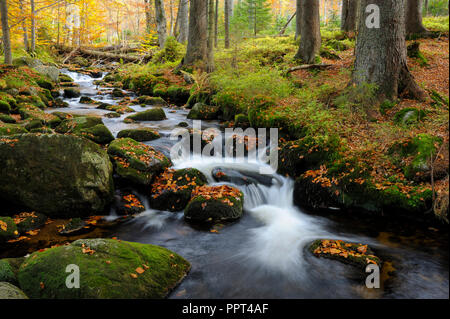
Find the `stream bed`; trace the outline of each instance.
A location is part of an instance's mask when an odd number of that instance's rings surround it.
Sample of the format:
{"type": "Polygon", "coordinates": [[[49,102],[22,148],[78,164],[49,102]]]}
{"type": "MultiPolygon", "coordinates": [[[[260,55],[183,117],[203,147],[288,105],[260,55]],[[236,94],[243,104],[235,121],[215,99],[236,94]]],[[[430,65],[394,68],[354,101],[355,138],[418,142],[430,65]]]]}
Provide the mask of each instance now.
{"type": "MultiPolygon", "coordinates": [[[[217,232],[199,228],[184,221],[183,212],[174,213],[152,210],[145,199],[146,212],[119,226],[112,235],[124,240],[159,245],[178,253],[191,263],[192,269],[183,282],[173,292],[169,298],[403,298],[449,298],[449,257],[447,232],[419,225],[411,225],[406,221],[399,223],[377,219],[372,220],[365,215],[352,216],[335,214],[330,216],[313,214],[301,210],[293,204],[293,180],[276,175],[272,186],[256,185],[232,185],[244,192],[244,215],[239,221],[216,228],[217,232]],[[385,263],[381,272],[381,289],[368,289],[365,285],[366,275],[360,269],[331,260],[315,257],[306,250],[312,241],[321,238],[338,239],[358,243],[368,244],[385,263]]],[[[149,127],[158,130],[162,138],[147,143],[168,156],[171,148],[176,142],[170,139],[170,133],[179,122],[187,122],[192,128],[192,121],[186,119],[187,109],[165,108],[168,120],[157,122],[144,122],[128,124],[122,122],[130,113],[117,118],[102,118],[115,137],[120,130],[142,127],[149,127]]],[[[213,168],[238,169],[256,173],[266,164],[255,161],[239,163],[217,157],[203,158],[192,156],[190,160],[174,161],[174,168],[196,168],[203,172],[211,185],[216,185],[211,173],[213,168]]],[[[82,95],[106,103],[117,104],[118,100],[107,93],[110,89],[95,86],[90,76],[64,70],[80,87],[82,95]]],[[[95,105],[80,104],[77,99],[65,99],[69,104],[69,108],[49,109],[48,112],[60,111],[76,114],[103,116],[110,111],[98,110],[95,105]]],[[[217,121],[202,121],[202,128],[221,127],[217,121]]],[[[136,112],[148,109],[139,106],[131,106],[136,112]]],[[[143,200],[149,194],[140,194],[143,200]]],[[[113,210],[110,218],[115,218],[113,210]]]]}

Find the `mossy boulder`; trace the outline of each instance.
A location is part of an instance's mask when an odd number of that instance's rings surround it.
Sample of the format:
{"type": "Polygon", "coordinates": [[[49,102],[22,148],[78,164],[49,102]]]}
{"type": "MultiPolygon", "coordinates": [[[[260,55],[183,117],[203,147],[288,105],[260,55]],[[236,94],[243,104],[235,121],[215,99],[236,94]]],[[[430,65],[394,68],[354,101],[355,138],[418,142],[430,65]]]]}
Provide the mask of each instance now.
{"type": "Polygon", "coordinates": [[[63,225],[62,229],[59,230],[59,234],[63,236],[78,236],[87,233],[91,231],[90,227],[88,227],[86,223],[83,219],[79,218],[71,218],[70,221],[63,225]]]}
{"type": "Polygon", "coordinates": [[[58,126],[61,122],[61,120],[56,116],[52,114],[44,112],[39,108],[32,105],[26,104],[22,104],[18,106],[17,112],[21,115],[21,119],[30,121],[37,120],[43,122],[43,123],[48,125],[53,128],[54,127],[58,126]]]}
{"type": "Polygon", "coordinates": [[[17,284],[17,280],[15,272],[13,267],[8,260],[9,259],[1,259],[0,262],[0,282],[8,282],[12,284],[17,284]]]}
{"type": "Polygon", "coordinates": [[[250,127],[250,122],[247,115],[243,114],[238,114],[235,116],[234,123],[234,127],[237,127],[245,129],[249,127],[250,127]]]}
{"type": "Polygon", "coordinates": [[[143,203],[139,197],[134,192],[130,191],[118,191],[115,197],[115,206],[117,215],[133,215],[138,214],[145,211],[145,207],[143,203]]]}
{"type": "Polygon", "coordinates": [[[92,117],[75,117],[64,120],[55,130],[56,132],[64,134],[72,134],[89,139],[99,144],[107,144],[114,140],[114,137],[107,127],[103,123],[102,118],[92,117]]]}
{"type": "Polygon", "coordinates": [[[171,211],[175,212],[182,211],[190,201],[192,192],[196,187],[206,185],[207,180],[203,173],[196,169],[192,168],[186,168],[188,169],[174,170],[167,170],[156,178],[152,186],[150,201],[150,206],[155,209],[166,211],[171,211]]]}
{"type": "Polygon", "coordinates": [[[40,228],[45,225],[45,224],[48,219],[44,214],[42,214],[35,212],[23,212],[13,217],[14,218],[19,232],[22,234],[27,232],[33,230],[40,228]]]}
{"type": "Polygon", "coordinates": [[[73,59],[73,63],[79,65],[81,67],[87,67],[91,66],[91,64],[88,59],[85,58],[80,56],[78,56],[73,59]]]}
{"type": "Polygon", "coordinates": [[[18,134],[23,133],[28,133],[28,132],[23,126],[15,124],[11,124],[0,122],[0,136],[6,136],[18,134]]]}
{"type": "Polygon", "coordinates": [[[78,240],[69,245],[54,248],[41,252],[37,252],[28,257],[21,266],[18,275],[18,279],[21,287],[30,298],[61,299],[156,299],[164,298],[183,280],[190,268],[190,264],[180,256],[169,250],[158,246],[106,239],[88,239],[84,240],[78,240]],[[68,289],[66,285],[66,266],[74,264],[79,267],[81,280],[79,289],[68,289]]]}
{"type": "Polygon", "coordinates": [[[134,121],[159,121],[166,120],[167,118],[165,113],[163,109],[161,108],[154,108],[138,113],[137,113],[127,117],[127,119],[130,119],[134,121]]]}
{"type": "Polygon", "coordinates": [[[120,131],[117,136],[119,138],[131,138],[139,142],[143,142],[150,141],[160,138],[160,136],[158,132],[152,129],[148,128],[141,128],[137,129],[129,129],[120,131]]]}
{"type": "Polygon", "coordinates": [[[80,89],[73,87],[66,87],[68,88],[64,88],[64,97],[67,98],[77,98],[81,96],[81,94],[80,89]]]}
{"type": "Polygon", "coordinates": [[[83,97],[80,97],[79,103],[82,104],[94,104],[97,102],[91,98],[86,96],[81,96],[83,97]]]}
{"type": "Polygon", "coordinates": [[[341,240],[320,239],[315,241],[310,245],[309,250],[314,256],[333,259],[348,264],[354,265],[364,271],[369,264],[373,264],[382,267],[382,262],[367,245],[345,242],[341,240]]]}
{"type": "Polygon", "coordinates": [[[0,113],[9,114],[11,110],[11,107],[9,103],[5,101],[1,100],[0,101],[0,113]]]}
{"type": "Polygon", "coordinates": [[[149,186],[151,184],[152,180],[156,175],[172,165],[171,161],[163,154],[157,151],[152,147],[136,141],[130,138],[120,138],[115,140],[108,146],[108,153],[113,161],[116,173],[122,178],[136,184],[149,186]]]}
{"type": "Polygon", "coordinates": [[[112,165],[106,152],[96,144],[88,140],[69,135],[51,134],[42,135],[36,134],[23,134],[3,138],[0,143],[0,197],[4,200],[33,211],[38,211],[50,217],[57,217],[88,216],[102,213],[112,200],[113,192],[112,165]]]}
{"type": "Polygon", "coordinates": [[[125,97],[126,95],[123,91],[117,88],[115,88],[114,90],[113,88],[112,95],[112,96],[118,98],[125,97]]]}
{"type": "Polygon", "coordinates": [[[13,239],[17,237],[19,233],[17,227],[12,218],[8,217],[0,217],[0,244],[3,243],[7,242],[8,240],[13,239]]]}
{"type": "Polygon", "coordinates": [[[65,83],[72,83],[74,82],[74,78],[73,80],[69,75],[64,74],[60,74],[58,80],[60,81],[58,82],[65,83]]]}
{"type": "Polygon", "coordinates": [[[100,103],[98,107],[96,108],[106,110],[118,113],[120,114],[131,113],[135,112],[135,110],[131,108],[126,105],[113,105],[106,103],[100,103]]]}
{"type": "Polygon", "coordinates": [[[42,77],[42,78],[36,80],[36,83],[42,88],[49,90],[53,90],[54,88],[54,84],[49,80],[42,77]]]}
{"type": "MultiPolygon", "coordinates": [[[[175,86],[169,86],[166,92],[161,96],[166,96],[170,102],[177,104],[185,104],[188,100],[190,96],[190,90],[183,87],[175,86]]],[[[155,94],[155,95],[160,96],[162,95],[155,94]]]]}
{"type": "Polygon", "coordinates": [[[426,116],[426,112],[423,110],[419,110],[415,108],[405,108],[395,114],[394,118],[394,122],[398,124],[408,125],[416,123],[423,121],[426,116]]]}
{"type": "Polygon", "coordinates": [[[26,95],[19,95],[16,99],[18,106],[26,104],[29,105],[33,106],[42,110],[46,108],[46,105],[38,94],[37,92],[30,96],[26,95]]]}
{"type": "Polygon", "coordinates": [[[213,120],[217,119],[220,113],[220,108],[216,106],[210,106],[202,103],[198,103],[194,105],[194,106],[190,111],[187,117],[188,119],[201,120],[213,120]]]}
{"type": "Polygon", "coordinates": [[[220,186],[204,186],[196,188],[192,193],[191,199],[184,211],[185,220],[186,219],[190,221],[203,223],[208,222],[216,223],[215,222],[233,221],[240,218],[243,213],[243,206],[244,196],[242,192],[235,188],[225,185],[220,186]]]}
{"type": "Polygon", "coordinates": [[[431,170],[431,158],[436,156],[437,151],[442,142],[440,138],[425,134],[419,134],[413,138],[410,138],[405,141],[401,141],[393,145],[388,152],[390,155],[394,164],[398,167],[403,169],[403,172],[406,178],[413,180],[429,179],[431,170]]]}
{"type": "Polygon", "coordinates": [[[11,124],[15,124],[16,122],[16,120],[11,116],[7,114],[0,114],[0,122],[11,124]]]}
{"type": "Polygon", "coordinates": [[[168,104],[163,98],[159,97],[141,96],[140,95],[137,100],[139,104],[143,105],[158,106],[167,106],[168,104]]]}
{"type": "Polygon", "coordinates": [[[0,300],[5,299],[28,299],[24,292],[17,287],[7,282],[0,282],[0,300]]]}
{"type": "Polygon", "coordinates": [[[318,141],[308,136],[298,140],[285,143],[280,146],[278,166],[278,173],[282,175],[288,175],[294,177],[296,177],[302,174],[306,171],[313,168],[317,168],[321,165],[332,160],[337,157],[336,153],[337,143],[331,140],[322,141],[318,141]]]}

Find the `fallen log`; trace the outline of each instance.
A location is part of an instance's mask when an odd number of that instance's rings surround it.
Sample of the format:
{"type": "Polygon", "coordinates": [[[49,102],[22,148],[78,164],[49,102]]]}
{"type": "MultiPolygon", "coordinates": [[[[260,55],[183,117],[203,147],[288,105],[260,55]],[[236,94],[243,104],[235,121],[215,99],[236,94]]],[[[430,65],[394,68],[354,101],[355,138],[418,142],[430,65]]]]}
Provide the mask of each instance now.
{"type": "MultiPolygon", "coordinates": [[[[87,56],[99,59],[111,60],[118,61],[122,60],[124,62],[138,63],[143,62],[148,62],[152,58],[152,54],[145,55],[141,56],[133,55],[121,54],[117,54],[92,50],[88,50],[83,48],[78,48],[77,51],[80,55],[87,56]]],[[[64,53],[72,52],[74,48],[68,47],[56,47],[61,52],[66,52],[64,53]]]]}
{"type": "Polygon", "coordinates": [[[286,74],[299,70],[310,69],[324,69],[328,68],[332,66],[332,64],[305,64],[303,65],[297,66],[289,68],[286,72],[286,74]]]}

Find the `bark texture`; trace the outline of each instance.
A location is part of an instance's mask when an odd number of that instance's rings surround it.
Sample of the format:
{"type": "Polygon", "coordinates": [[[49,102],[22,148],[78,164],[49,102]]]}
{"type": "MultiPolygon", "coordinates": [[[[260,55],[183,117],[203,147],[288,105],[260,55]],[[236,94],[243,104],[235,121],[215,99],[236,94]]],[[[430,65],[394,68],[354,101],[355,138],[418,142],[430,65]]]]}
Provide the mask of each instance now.
{"type": "Polygon", "coordinates": [[[232,6],[232,0],[224,0],[225,4],[224,12],[225,26],[225,47],[227,50],[230,46],[230,17],[231,19],[230,12],[231,11],[230,9],[232,6]]]}
{"type": "Polygon", "coordinates": [[[419,34],[427,32],[427,29],[423,26],[422,21],[422,0],[406,0],[406,34],[408,35],[415,34],[419,34]]]}
{"type": "Polygon", "coordinates": [[[215,0],[209,0],[208,9],[208,35],[207,50],[208,48],[207,57],[208,57],[207,62],[207,72],[213,72],[214,70],[214,44],[215,32],[214,28],[215,22],[214,24],[215,18],[215,0]]]}
{"type": "Polygon", "coordinates": [[[298,39],[300,36],[301,32],[301,28],[302,12],[301,14],[302,8],[302,0],[297,0],[296,3],[296,30],[295,39],[298,39]]]}
{"type": "Polygon", "coordinates": [[[299,49],[295,57],[296,59],[300,59],[307,64],[312,64],[315,62],[315,58],[320,49],[321,45],[320,22],[320,5],[319,0],[296,0],[301,2],[300,11],[301,15],[300,20],[300,44],[299,49]]]}
{"type": "Polygon", "coordinates": [[[12,54],[11,47],[10,34],[10,30],[8,20],[8,11],[7,0],[0,0],[1,22],[3,39],[4,55],[4,60],[5,64],[12,64],[12,54]]]}
{"type": "Polygon", "coordinates": [[[167,37],[167,21],[166,19],[164,5],[163,0],[155,0],[155,12],[157,27],[158,36],[158,40],[160,48],[163,48],[165,44],[167,37]]]}
{"type": "Polygon", "coordinates": [[[341,30],[347,32],[352,32],[356,30],[357,18],[358,0],[343,0],[342,4],[341,25],[341,30]]]}
{"type": "Polygon", "coordinates": [[[405,0],[361,0],[360,20],[358,29],[359,33],[357,40],[356,51],[356,59],[353,74],[353,83],[357,85],[361,85],[365,83],[375,84],[378,88],[378,92],[380,100],[388,99],[392,100],[403,94],[420,99],[425,99],[425,94],[416,83],[407,66],[407,53],[405,37],[405,0]],[[376,4],[380,9],[380,28],[368,28],[366,24],[366,19],[370,13],[366,13],[365,8],[370,4],[376,4]]]}
{"type": "Polygon", "coordinates": [[[184,43],[188,40],[189,16],[189,0],[180,0],[180,5],[178,15],[179,33],[177,38],[178,42],[183,43],[184,43]]]}
{"type": "Polygon", "coordinates": [[[207,1],[203,0],[190,0],[189,25],[189,29],[188,42],[186,54],[185,58],[183,60],[183,65],[192,65],[199,61],[205,65],[207,61],[207,1]]]}

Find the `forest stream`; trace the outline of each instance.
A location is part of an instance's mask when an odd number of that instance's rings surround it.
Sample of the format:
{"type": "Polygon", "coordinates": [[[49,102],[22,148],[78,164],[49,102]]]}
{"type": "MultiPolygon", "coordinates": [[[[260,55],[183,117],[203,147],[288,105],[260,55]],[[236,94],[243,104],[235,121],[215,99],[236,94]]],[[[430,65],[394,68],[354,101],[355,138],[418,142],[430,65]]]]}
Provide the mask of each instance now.
{"type": "MultiPolygon", "coordinates": [[[[448,257],[448,238],[446,232],[426,226],[401,224],[396,222],[369,218],[361,219],[336,213],[318,215],[303,211],[293,204],[293,180],[274,174],[271,184],[231,185],[240,189],[244,194],[244,216],[236,223],[216,226],[214,232],[191,225],[184,220],[183,212],[175,213],[152,210],[145,201],[146,211],[117,227],[112,235],[123,240],[163,246],[186,258],[193,265],[186,279],[171,293],[170,298],[376,298],[449,298],[448,257]],[[384,262],[381,274],[381,289],[368,289],[365,285],[366,275],[360,269],[335,261],[313,256],[307,249],[311,242],[320,238],[340,239],[351,242],[369,244],[384,262]]],[[[103,118],[104,123],[114,135],[126,128],[150,127],[156,129],[162,138],[146,143],[168,156],[170,148],[176,141],[170,140],[170,132],[181,122],[193,123],[185,118],[188,112],[183,108],[165,108],[168,120],[127,124],[123,121],[127,114],[117,118],[103,118]]],[[[191,160],[174,161],[174,168],[195,168],[204,173],[210,185],[221,185],[212,178],[212,170],[217,167],[259,174],[259,168],[266,164],[253,161],[246,163],[233,163],[232,159],[213,157],[207,159],[193,156],[191,160]]],[[[90,76],[62,70],[66,74],[73,78],[80,88],[82,95],[105,103],[118,104],[109,93],[111,89],[96,86],[90,76]]],[[[110,112],[98,109],[93,105],[80,104],[78,98],[64,100],[70,104],[68,108],[48,109],[48,112],[62,111],[77,114],[102,116],[110,112]]],[[[202,128],[212,127],[220,128],[219,121],[202,121],[202,128]]],[[[137,112],[147,109],[137,105],[131,107],[137,112]]],[[[111,210],[110,220],[116,218],[115,212],[111,210]]]]}

